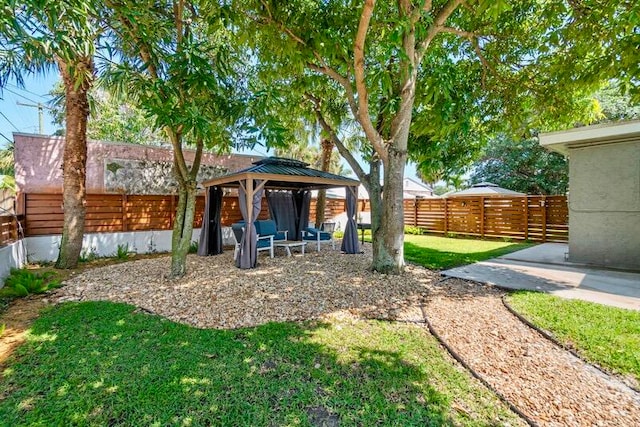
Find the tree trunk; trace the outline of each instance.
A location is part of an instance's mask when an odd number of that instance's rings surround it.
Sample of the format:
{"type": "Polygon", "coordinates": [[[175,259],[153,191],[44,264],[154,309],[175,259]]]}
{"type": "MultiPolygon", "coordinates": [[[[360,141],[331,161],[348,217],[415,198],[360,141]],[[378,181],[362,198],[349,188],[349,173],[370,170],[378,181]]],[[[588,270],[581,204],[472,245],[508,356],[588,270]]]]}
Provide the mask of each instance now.
{"type": "Polygon", "coordinates": [[[86,130],[89,107],[87,93],[93,82],[93,65],[91,59],[85,59],[75,64],[66,64],[59,58],[58,65],[65,87],[65,106],[66,128],[65,141],[63,157],[63,198],[64,222],[61,242],[56,267],[63,269],[76,268],[81,251],[85,225],[86,205],[86,169],[87,155],[86,130]],[[81,84],[76,85],[76,78],[79,74],[83,77],[81,84]]]}
{"type": "MultiPolygon", "coordinates": [[[[330,168],[331,158],[334,144],[331,140],[326,138],[321,140],[321,170],[324,172],[328,172],[330,168]]],[[[316,227],[320,228],[325,219],[326,197],[326,189],[322,189],[318,191],[318,196],[316,206],[316,227]]]]}
{"type": "Polygon", "coordinates": [[[404,168],[406,161],[406,152],[400,153],[390,150],[388,161],[384,169],[384,196],[382,200],[382,212],[379,229],[376,234],[372,267],[376,271],[389,274],[400,274],[404,269],[404,231],[403,186],[404,168]]]}
{"type": "Polygon", "coordinates": [[[178,200],[172,235],[172,249],[170,278],[178,278],[183,276],[186,272],[186,259],[191,243],[193,228],[193,223],[195,214],[196,192],[196,181],[189,181],[179,185],[179,189],[178,200]]]}

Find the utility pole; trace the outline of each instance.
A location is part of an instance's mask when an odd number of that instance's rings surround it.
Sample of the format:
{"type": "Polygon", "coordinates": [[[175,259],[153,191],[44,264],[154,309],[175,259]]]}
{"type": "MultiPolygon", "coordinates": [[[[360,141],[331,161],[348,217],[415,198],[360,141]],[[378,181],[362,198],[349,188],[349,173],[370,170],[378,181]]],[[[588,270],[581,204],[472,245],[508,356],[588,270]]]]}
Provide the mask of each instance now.
{"type": "Polygon", "coordinates": [[[43,103],[31,104],[22,103],[18,100],[17,105],[36,108],[38,109],[39,121],[39,134],[43,135],[44,133],[44,116],[43,112],[44,108],[49,108],[42,104],[43,103]]]}

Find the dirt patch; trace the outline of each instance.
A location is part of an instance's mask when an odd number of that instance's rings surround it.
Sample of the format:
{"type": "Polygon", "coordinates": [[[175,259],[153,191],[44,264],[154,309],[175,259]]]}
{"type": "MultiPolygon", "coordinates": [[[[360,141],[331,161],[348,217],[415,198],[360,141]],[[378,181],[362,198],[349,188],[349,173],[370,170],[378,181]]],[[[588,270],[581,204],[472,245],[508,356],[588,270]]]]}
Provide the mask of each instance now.
{"type": "Polygon", "coordinates": [[[0,339],[0,371],[1,371],[7,359],[19,345],[24,342],[26,334],[32,323],[38,316],[40,311],[50,303],[46,295],[38,295],[14,300],[0,316],[0,324],[5,324],[6,328],[0,339]]]}

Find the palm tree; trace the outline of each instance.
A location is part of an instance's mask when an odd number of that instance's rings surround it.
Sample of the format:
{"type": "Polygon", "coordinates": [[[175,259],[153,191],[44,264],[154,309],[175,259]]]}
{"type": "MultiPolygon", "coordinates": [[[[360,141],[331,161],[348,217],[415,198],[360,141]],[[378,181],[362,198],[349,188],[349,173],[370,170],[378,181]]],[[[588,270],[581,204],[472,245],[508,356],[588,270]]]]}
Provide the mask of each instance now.
{"type": "Polygon", "coordinates": [[[89,108],[87,94],[94,81],[94,63],[95,45],[100,33],[96,21],[97,11],[94,2],[87,0],[58,0],[54,2],[39,0],[8,0],[3,7],[0,25],[0,89],[10,79],[14,79],[19,85],[23,85],[23,74],[28,73],[43,73],[57,68],[65,88],[65,115],[66,121],[65,144],[63,156],[63,192],[64,222],[62,238],[56,268],[74,268],[77,264],[84,232],[86,193],[85,183],[87,150],[86,143],[86,127],[89,108]]]}

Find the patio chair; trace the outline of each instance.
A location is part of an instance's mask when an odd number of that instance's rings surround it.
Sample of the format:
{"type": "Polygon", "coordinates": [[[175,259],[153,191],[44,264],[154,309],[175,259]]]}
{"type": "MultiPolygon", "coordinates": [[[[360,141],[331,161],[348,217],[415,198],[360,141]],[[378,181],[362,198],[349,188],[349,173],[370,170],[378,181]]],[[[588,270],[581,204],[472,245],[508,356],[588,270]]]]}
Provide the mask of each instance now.
{"type": "Polygon", "coordinates": [[[277,230],[276,222],[273,220],[257,220],[255,222],[256,232],[261,236],[273,236],[273,240],[275,241],[288,240],[288,230],[280,231],[282,230],[277,230]]]}
{"type": "MultiPolygon", "coordinates": [[[[273,258],[274,256],[274,243],[273,235],[267,236],[262,236],[258,235],[257,246],[257,251],[269,251],[270,257],[273,258]]],[[[234,259],[236,258],[240,249],[240,244],[244,230],[244,223],[235,223],[231,226],[233,233],[235,241],[234,255],[234,259]]]]}
{"type": "Polygon", "coordinates": [[[319,252],[321,243],[329,243],[332,245],[332,249],[335,250],[335,241],[333,238],[333,231],[325,231],[312,227],[307,227],[306,229],[301,231],[302,235],[302,240],[316,243],[317,252],[319,252]]]}

